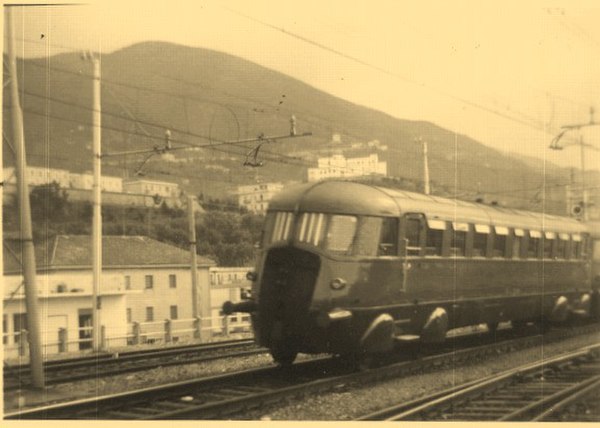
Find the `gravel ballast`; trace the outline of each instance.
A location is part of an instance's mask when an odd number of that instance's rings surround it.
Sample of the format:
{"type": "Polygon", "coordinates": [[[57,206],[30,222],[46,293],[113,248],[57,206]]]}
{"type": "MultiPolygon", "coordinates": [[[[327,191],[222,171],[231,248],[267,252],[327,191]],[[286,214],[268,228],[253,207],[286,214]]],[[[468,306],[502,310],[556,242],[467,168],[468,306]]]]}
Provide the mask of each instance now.
{"type": "Polygon", "coordinates": [[[456,367],[424,374],[411,376],[356,388],[345,385],[340,386],[336,391],[275,407],[270,410],[263,409],[251,415],[249,419],[276,420],[310,420],[314,421],[351,420],[389,406],[408,401],[442,390],[522,365],[589,345],[594,345],[600,343],[600,332],[542,346],[498,355],[497,357],[488,357],[487,361],[472,365],[456,367]]]}
{"type": "MultiPolygon", "coordinates": [[[[530,362],[599,342],[600,332],[565,340],[561,342],[490,357],[486,361],[467,366],[461,366],[374,384],[359,386],[341,385],[332,392],[273,406],[267,409],[260,409],[249,415],[247,419],[281,420],[350,420],[384,407],[414,399],[427,394],[530,362]]],[[[13,412],[20,408],[24,408],[139,389],[234,371],[274,365],[270,356],[266,353],[252,356],[229,358],[196,364],[158,368],[145,371],[96,379],[73,382],[50,386],[42,391],[17,391],[4,394],[4,412],[13,412]]],[[[310,356],[300,355],[299,360],[311,358],[310,356]]]]}

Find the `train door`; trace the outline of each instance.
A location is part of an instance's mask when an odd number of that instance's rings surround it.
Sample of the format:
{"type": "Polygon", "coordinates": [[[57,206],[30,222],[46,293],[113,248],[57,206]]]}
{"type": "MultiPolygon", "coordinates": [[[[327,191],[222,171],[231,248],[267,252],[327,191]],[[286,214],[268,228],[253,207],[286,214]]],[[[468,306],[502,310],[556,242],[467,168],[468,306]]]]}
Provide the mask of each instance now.
{"type": "Polygon", "coordinates": [[[79,349],[81,350],[90,349],[92,346],[92,331],[91,329],[93,325],[92,322],[92,309],[79,309],[78,312],[79,342],[79,349]]]}

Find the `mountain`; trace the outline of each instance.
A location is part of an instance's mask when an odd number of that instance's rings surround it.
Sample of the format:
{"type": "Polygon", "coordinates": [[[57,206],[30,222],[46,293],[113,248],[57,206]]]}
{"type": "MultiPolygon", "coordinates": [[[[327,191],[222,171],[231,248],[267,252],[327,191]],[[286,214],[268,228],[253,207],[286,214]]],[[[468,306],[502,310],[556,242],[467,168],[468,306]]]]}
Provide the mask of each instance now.
{"type": "MultiPolygon", "coordinates": [[[[428,141],[430,175],[434,189],[468,198],[481,195],[517,206],[535,208],[539,188],[544,182],[557,188],[568,180],[568,171],[555,166],[521,160],[484,145],[464,135],[457,135],[430,122],[402,120],[381,112],[340,99],[290,77],[237,57],[215,51],[160,42],[144,42],[102,56],[102,136],[103,152],[113,153],[162,146],[165,129],[171,129],[173,145],[189,144],[204,145],[265,135],[288,134],[290,115],[296,115],[298,132],[312,132],[312,136],[264,143],[259,152],[266,166],[252,169],[242,166],[248,152],[257,147],[255,143],[238,146],[221,145],[199,151],[173,151],[170,158],[155,156],[143,164],[144,156],[118,156],[104,158],[104,174],[130,175],[141,169],[147,176],[177,181],[197,192],[223,194],[239,184],[253,182],[257,177],[265,180],[300,179],[305,178],[306,160],[288,156],[293,152],[317,150],[328,144],[333,133],[339,133],[344,142],[363,142],[378,140],[390,148],[382,154],[388,162],[388,173],[418,184],[422,176],[421,146],[414,139],[420,137],[428,141]],[[521,192],[514,189],[531,189],[521,192]]],[[[91,64],[73,52],[40,59],[18,60],[28,159],[31,164],[66,168],[78,171],[91,170],[91,114],[92,97],[91,64]]],[[[6,91],[3,102],[5,130],[10,131],[10,100],[6,91]]],[[[11,164],[12,153],[5,148],[4,159],[11,164]]],[[[554,195],[559,201],[564,194],[562,190],[554,195]]]]}

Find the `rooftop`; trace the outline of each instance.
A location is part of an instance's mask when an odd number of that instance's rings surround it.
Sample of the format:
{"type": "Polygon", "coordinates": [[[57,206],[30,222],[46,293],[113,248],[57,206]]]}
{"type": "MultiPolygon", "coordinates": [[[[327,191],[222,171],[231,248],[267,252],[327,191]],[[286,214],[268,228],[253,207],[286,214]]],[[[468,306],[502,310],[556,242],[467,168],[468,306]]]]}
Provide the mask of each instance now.
{"type": "MultiPolygon", "coordinates": [[[[169,244],[163,243],[145,236],[103,236],[103,268],[113,268],[149,266],[155,267],[176,265],[189,266],[190,262],[190,256],[189,252],[169,244]]],[[[37,270],[76,269],[87,268],[91,269],[92,264],[91,245],[91,237],[86,235],[57,235],[44,242],[35,244],[36,264],[37,270]]],[[[20,240],[7,238],[4,242],[3,248],[4,256],[4,273],[21,273],[22,248],[20,240]]],[[[217,265],[214,261],[198,255],[197,260],[198,265],[211,266],[217,265]]]]}

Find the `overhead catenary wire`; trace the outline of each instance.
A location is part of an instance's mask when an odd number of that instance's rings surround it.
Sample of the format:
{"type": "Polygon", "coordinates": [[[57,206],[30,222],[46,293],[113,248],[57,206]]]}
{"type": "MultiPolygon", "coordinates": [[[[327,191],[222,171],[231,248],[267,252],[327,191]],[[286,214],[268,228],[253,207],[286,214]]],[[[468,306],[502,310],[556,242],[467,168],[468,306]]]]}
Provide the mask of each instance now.
{"type": "MultiPolygon", "coordinates": [[[[470,100],[450,94],[443,90],[431,87],[424,83],[418,82],[389,71],[377,66],[364,62],[371,68],[402,79],[407,79],[413,83],[439,93],[464,104],[501,117],[506,119],[545,133],[549,135],[553,135],[554,131],[542,126],[536,121],[533,123],[523,119],[509,115],[498,110],[470,100]]],[[[182,95],[175,95],[169,92],[155,88],[149,88],[129,83],[115,81],[113,80],[103,79],[103,84],[110,84],[153,93],[161,94],[173,97],[182,97],[182,95]]],[[[29,63],[33,66],[70,74],[80,77],[92,78],[92,76],[85,73],[40,64],[34,61],[29,63]]],[[[293,37],[303,37],[251,17],[241,14],[245,17],[277,30],[281,31],[293,37]]],[[[305,41],[320,47],[333,53],[344,56],[344,53],[328,47],[319,43],[306,39],[305,41]]],[[[216,104],[220,104],[213,101],[186,95],[185,97],[192,100],[203,102],[210,102],[216,104]]],[[[347,58],[362,64],[363,61],[348,55],[347,58]]],[[[156,75],[164,78],[166,76],[156,75]]],[[[232,10],[230,10],[235,13],[240,13],[232,10]]],[[[28,40],[30,42],[35,43],[34,41],[28,40]]],[[[73,50],[78,50],[74,47],[73,50]]],[[[172,80],[179,80],[175,78],[172,80]]]]}
{"type": "MultiPolygon", "coordinates": [[[[221,145],[227,145],[240,146],[235,142],[226,142],[207,144],[202,145],[190,143],[187,141],[173,139],[173,141],[182,143],[192,148],[195,147],[211,149],[241,157],[247,156],[247,152],[241,152],[224,150],[220,150],[214,146],[221,145]]],[[[154,136],[149,136],[146,134],[142,134],[117,128],[108,127],[103,124],[103,128],[117,132],[126,133],[142,137],[150,138],[162,141],[164,137],[154,136]]],[[[287,162],[282,159],[273,158],[269,158],[270,161],[282,163],[294,164],[300,166],[315,166],[309,162],[305,162],[294,157],[287,156],[293,162],[287,162]]],[[[70,105],[88,110],[93,110],[92,108],[75,103],[65,101],[54,98],[54,101],[70,105]]],[[[135,123],[138,120],[107,112],[107,115],[111,115],[119,119],[135,123]]],[[[49,115],[56,119],[81,123],[81,121],[68,118],[59,117],[49,115]]],[[[203,135],[178,130],[178,132],[187,133],[192,136],[206,139],[207,137],[203,135]]],[[[164,125],[143,121],[149,126],[164,129],[164,125]]],[[[45,113],[27,110],[28,112],[39,115],[49,116],[45,113]]],[[[28,91],[26,94],[41,97],[41,95],[32,93],[28,91]]],[[[273,153],[274,156],[285,156],[277,153],[273,153]]],[[[247,146],[243,146],[242,149],[247,150],[247,146]]],[[[503,193],[509,193],[512,191],[507,191],[503,193]]],[[[462,191],[469,191],[467,188],[462,191]]]]}
{"type": "MultiPolygon", "coordinates": [[[[247,153],[227,150],[220,147],[215,147],[215,144],[198,145],[184,141],[173,139],[174,142],[178,142],[189,145],[192,148],[198,147],[213,150],[240,157],[245,157],[247,153]]],[[[506,194],[515,192],[531,190],[532,191],[539,190],[540,186],[528,189],[513,189],[504,191],[492,192],[482,192],[487,195],[500,194],[506,194]]],[[[296,162],[292,162],[281,159],[274,158],[268,160],[273,162],[302,166],[313,165],[309,163],[299,160],[296,162]]],[[[116,131],[117,132],[124,132],[139,136],[145,136],[145,134],[140,134],[135,132],[109,127],[108,128],[104,123],[102,128],[116,131]]],[[[59,117],[49,115],[53,118],[66,121],[80,123],[78,120],[59,117]]],[[[168,175],[184,177],[188,177],[190,174],[182,175],[178,175],[171,172],[163,172],[158,173],[168,175]]],[[[462,188],[460,192],[469,192],[478,193],[473,189],[466,189],[462,188]]],[[[40,115],[47,115],[44,113],[25,110],[25,111],[40,115]]],[[[162,141],[164,137],[160,137],[148,137],[162,141]]],[[[408,177],[397,177],[395,178],[403,179],[414,180],[408,177]]],[[[525,198],[519,198],[513,197],[510,199],[515,199],[528,200],[525,198]]],[[[221,180],[209,180],[212,181],[217,181],[225,183],[227,181],[221,180]]],[[[206,179],[205,177],[198,176],[195,178],[206,179]]],[[[45,155],[34,154],[34,155],[43,157],[45,155]]],[[[62,158],[66,160],[68,158],[62,158]]]]}
{"type": "MultiPolygon", "coordinates": [[[[169,93],[165,91],[158,91],[154,89],[146,88],[135,85],[127,84],[120,82],[114,82],[108,81],[108,83],[113,83],[117,85],[133,88],[140,90],[146,91],[163,93],[163,94],[175,97],[179,97],[184,99],[188,99],[188,97],[181,95],[176,95],[169,93]]],[[[73,74],[80,75],[79,73],[74,72],[67,70],[61,70],[60,71],[68,72],[73,74]]],[[[205,102],[211,102],[204,99],[196,99],[196,101],[205,102]]],[[[235,152],[234,154],[238,156],[243,156],[243,154],[235,152]]],[[[226,95],[235,97],[237,96],[230,94],[226,95]]],[[[277,156],[285,156],[280,154],[274,154],[277,156]]],[[[127,132],[122,130],[118,130],[118,132],[127,132]]],[[[156,125],[154,124],[150,126],[162,126],[160,125],[156,125]]],[[[156,140],[162,137],[154,137],[156,140]]],[[[121,115],[120,119],[125,120],[121,115]]],[[[49,67],[40,65],[45,68],[49,67]]],[[[207,138],[204,136],[200,138],[207,138]]],[[[87,77],[92,77],[90,76],[84,76],[87,77]]]]}
{"type": "MultiPolygon", "coordinates": [[[[247,147],[241,145],[241,142],[233,141],[214,140],[217,142],[212,142],[209,136],[171,127],[171,130],[180,134],[202,139],[209,141],[210,143],[205,145],[195,144],[188,141],[177,139],[173,139],[173,141],[193,147],[208,148],[223,145],[237,146],[247,151],[247,147]]],[[[159,128],[162,132],[167,125],[155,123],[150,121],[127,117],[107,111],[105,109],[102,114],[127,122],[145,125],[155,128],[159,128]]],[[[94,111],[92,107],[87,106],[54,97],[48,97],[27,90],[23,92],[30,96],[51,100],[58,103],[69,106],[90,111],[94,111]]],[[[275,152],[262,148],[260,152],[273,156],[267,159],[272,161],[278,157],[291,160],[293,164],[302,165],[309,167],[316,166],[311,162],[303,161],[296,157],[275,152]]],[[[149,135],[147,131],[142,134],[124,129],[111,127],[103,125],[104,129],[159,141],[163,141],[164,136],[157,136],[149,135]]],[[[78,123],[81,122],[69,118],[65,118],[54,115],[52,117],[60,120],[71,121],[78,123]]],[[[247,152],[242,153],[225,151],[227,153],[233,153],[242,157],[246,156],[247,152]]],[[[43,113],[27,109],[25,111],[35,114],[41,115],[43,113]]],[[[348,170],[353,170],[353,168],[341,166],[337,168],[348,170]]],[[[389,152],[402,153],[401,151],[394,149],[390,149],[389,152]]],[[[470,163],[479,166],[475,161],[470,163]]],[[[466,164],[464,160],[460,164],[462,165],[466,164]]],[[[83,124],[90,126],[90,124],[84,123],[83,124]]],[[[432,158],[436,158],[435,154],[432,158]]]]}

